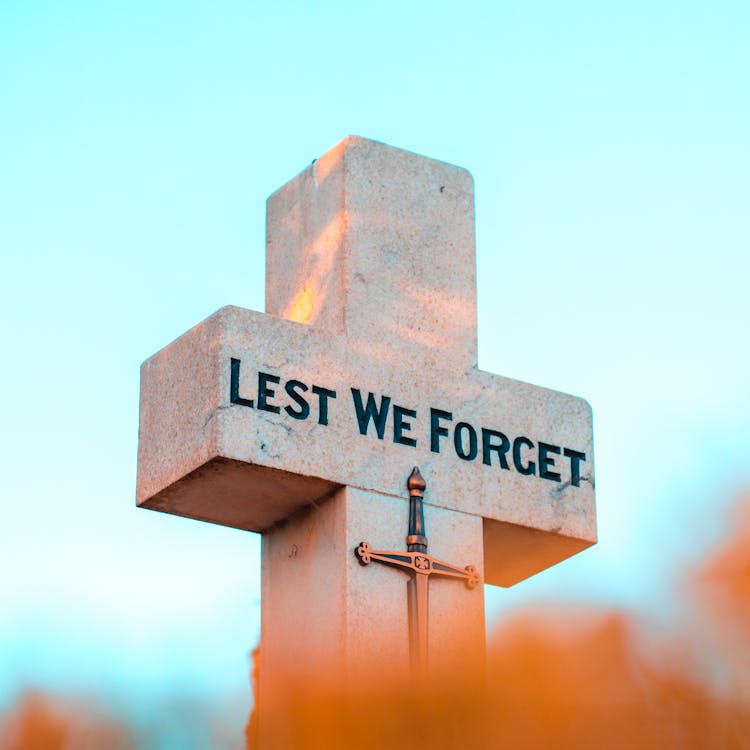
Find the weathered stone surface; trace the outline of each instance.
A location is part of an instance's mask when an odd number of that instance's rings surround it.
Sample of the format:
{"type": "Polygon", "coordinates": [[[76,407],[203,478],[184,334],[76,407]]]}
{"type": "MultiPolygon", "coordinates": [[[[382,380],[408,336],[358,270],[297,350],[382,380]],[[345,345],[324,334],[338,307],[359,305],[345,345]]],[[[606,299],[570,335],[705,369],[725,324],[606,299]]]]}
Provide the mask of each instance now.
{"type": "MultiPolygon", "coordinates": [[[[576,552],[595,541],[590,408],[580,399],[468,368],[454,371],[420,367],[422,349],[412,346],[411,367],[401,368],[356,342],[328,335],[325,330],[232,307],[222,309],[143,365],[138,502],[147,507],[262,532],[297,509],[345,485],[403,498],[404,480],[412,465],[419,465],[430,485],[429,498],[434,505],[484,517],[486,527],[488,581],[507,586],[576,552]],[[488,454],[489,466],[482,460],[481,427],[504,433],[511,440],[519,436],[584,453],[578,487],[571,483],[571,461],[550,453],[559,482],[524,474],[515,470],[510,450],[504,455],[509,469],[501,468],[497,451],[488,454]],[[461,422],[473,425],[477,435],[477,457],[466,461],[457,454],[452,434],[440,438],[440,453],[431,451],[431,407],[453,413],[453,422],[440,421],[450,431],[461,422]],[[318,398],[312,395],[308,419],[294,419],[283,409],[297,406],[283,388],[290,379],[336,391],[336,398],[327,398],[328,424],[319,424],[318,398]],[[370,421],[367,435],[360,434],[352,388],[359,388],[363,402],[370,392],[392,398],[382,441],[370,421]],[[394,403],[415,411],[417,416],[403,420],[413,426],[402,434],[416,440],[416,446],[393,443],[394,403]],[[280,377],[265,406],[279,406],[279,414],[258,409],[258,372],[280,377]],[[254,408],[230,403],[231,359],[240,360],[239,394],[254,401],[254,408]]],[[[538,460],[538,448],[524,450],[524,460],[538,460]]],[[[461,448],[468,451],[467,429],[461,448]]]]}
{"type": "MultiPolygon", "coordinates": [[[[288,519],[263,540],[263,590],[271,595],[263,597],[262,629],[270,634],[267,658],[283,673],[296,672],[303,681],[336,669],[348,679],[362,678],[381,665],[406,672],[409,663],[406,594],[408,576],[394,568],[375,564],[361,567],[352,551],[363,541],[369,541],[375,549],[404,550],[409,506],[408,499],[379,495],[346,486],[319,504],[310,505],[288,519]],[[305,643],[294,636],[298,628],[294,613],[304,613],[305,643]],[[332,613],[346,613],[346,617],[332,617],[332,613]]],[[[430,653],[439,664],[458,663],[483,653],[484,631],[484,600],[481,586],[470,590],[459,580],[430,578],[430,653]]],[[[429,553],[442,559],[449,558],[462,566],[474,563],[481,570],[482,522],[478,517],[453,513],[425,504],[425,517],[428,533],[435,542],[430,544],[429,553]]]]}
{"type": "Polygon", "coordinates": [[[408,362],[413,347],[422,348],[423,367],[449,360],[460,369],[477,364],[476,287],[474,252],[474,200],[472,175],[465,169],[358,137],[349,137],[272,195],[267,203],[266,311],[271,314],[322,327],[330,333],[346,335],[352,343],[391,362],[408,362]]]}
{"type": "Polygon", "coordinates": [[[268,207],[267,300],[270,316],[234,307],[223,308],[142,365],[138,505],[255,531],[265,531],[310,503],[327,498],[343,486],[404,498],[404,481],[412,466],[419,465],[429,484],[428,499],[434,506],[483,518],[486,581],[508,586],[596,542],[591,411],[585,400],[483,372],[476,368],[476,317],[472,179],[466,170],[360,138],[348,138],[269,198],[268,207]],[[374,420],[361,427],[354,388],[364,406],[372,393],[373,406],[388,409],[381,437],[374,420]]]}
{"type": "MultiPolygon", "coordinates": [[[[288,747],[283,732],[311,691],[317,696],[344,684],[348,696],[402,689],[409,681],[409,634],[406,601],[407,575],[398,570],[374,563],[362,568],[352,552],[361,541],[369,541],[375,549],[404,550],[409,500],[343,487],[320,504],[308,506],[263,537],[262,626],[259,679],[259,733],[262,747],[288,747]]],[[[482,586],[469,590],[460,580],[431,578],[429,592],[429,661],[443,672],[481,676],[484,664],[484,602],[482,586]]],[[[476,563],[481,574],[482,519],[425,505],[425,522],[431,538],[429,553],[460,565],[476,563]]]]}

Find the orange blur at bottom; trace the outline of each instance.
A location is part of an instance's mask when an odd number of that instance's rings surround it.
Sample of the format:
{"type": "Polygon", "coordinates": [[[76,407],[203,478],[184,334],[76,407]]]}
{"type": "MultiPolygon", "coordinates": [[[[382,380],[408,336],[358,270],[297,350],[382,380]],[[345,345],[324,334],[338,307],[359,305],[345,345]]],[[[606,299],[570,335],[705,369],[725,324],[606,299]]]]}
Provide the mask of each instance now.
{"type": "MultiPolygon", "coordinates": [[[[342,695],[315,685],[309,700],[285,716],[272,717],[279,727],[275,747],[317,750],[388,748],[553,750],[750,750],[750,494],[738,507],[729,538],[696,573],[686,575],[695,616],[681,618],[659,637],[645,623],[622,613],[590,610],[573,614],[570,607],[528,610],[509,617],[489,638],[487,691],[481,691],[479,676],[452,672],[413,689],[407,686],[389,690],[358,684],[342,695]]],[[[78,703],[74,709],[51,697],[28,692],[0,718],[0,750],[134,750],[156,746],[143,739],[143,729],[129,728],[95,708],[78,703]]],[[[257,745],[257,717],[253,714],[247,730],[248,748],[257,745]]]]}
{"type": "Polygon", "coordinates": [[[310,750],[332,750],[339,748],[362,750],[394,748],[434,748],[455,747],[480,748],[488,746],[487,723],[482,686],[467,684],[464,678],[475,675],[459,675],[454,672],[423,683],[417,682],[412,685],[380,682],[372,685],[353,684],[348,690],[331,682],[286,696],[278,712],[264,703],[260,718],[251,718],[248,731],[249,749],[284,750],[291,748],[310,750]]]}
{"type": "MultiPolygon", "coordinates": [[[[686,616],[659,635],[635,617],[624,613],[592,609],[575,612],[572,607],[533,609],[511,615],[489,638],[487,676],[453,671],[428,681],[404,685],[352,685],[340,692],[324,688],[326,676],[290,710],[263,718],[274,730],[263,733],[264,745],[258,746],[249,732],[249,748],[263,750],[356,748],[360,750],[415,747],[437,750],[506,748],[516,750],[678,750],[750,750],[750,495],[738,507],[740,521],[727,541],[698,573],[688,576],[693,616],[686,616]]],[[[250,723],[257,728],[257,716],[250,723]]]]}
{"type": "Polygon", "coordinates": [[[97,750],[105,748],[109,750],[134,750],[136,746],[135,738],[128,729],[115,719],[105,717],[92,706],[78,705],[74,708],[68,705],[62,706],[60,702],[38,692],[30,691],[20,697],[10,715],[0,718],[0,750],[97,750]]]}
{"type": "Polygon", "coordinates": [[[15,714],[12,721],[5,723],[3,727],[3,747],[7,746],[9,750],[63,750],[71,733],[69,720],[55,711],[41,695],[30,693],[17,705],[15,714]]]}

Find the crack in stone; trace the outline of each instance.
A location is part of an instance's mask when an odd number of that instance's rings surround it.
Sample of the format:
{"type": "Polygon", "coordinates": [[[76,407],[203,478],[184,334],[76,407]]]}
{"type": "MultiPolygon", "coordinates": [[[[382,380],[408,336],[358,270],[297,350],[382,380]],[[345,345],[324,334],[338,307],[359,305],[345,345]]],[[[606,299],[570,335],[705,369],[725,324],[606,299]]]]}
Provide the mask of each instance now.
{"type": "MultiPolygon", "coordinates": [[[[556,494],[561,493],[571,486],[572,482],[569,480],[553,488],[556,494]]],[[[579,484],[585,482],[589,483],[593,489],[594,485],[591,477],[587,475],[582,475],[579,480],[579,484]]]]}
{"type": "Polygon", "coordinates": [[[231,408],[231,404],[225,404],[217,407],[210,412],[204,420],[202,427],[202,430],[204,430],[212,419],[216,416],[218,412],[231,408]]]}

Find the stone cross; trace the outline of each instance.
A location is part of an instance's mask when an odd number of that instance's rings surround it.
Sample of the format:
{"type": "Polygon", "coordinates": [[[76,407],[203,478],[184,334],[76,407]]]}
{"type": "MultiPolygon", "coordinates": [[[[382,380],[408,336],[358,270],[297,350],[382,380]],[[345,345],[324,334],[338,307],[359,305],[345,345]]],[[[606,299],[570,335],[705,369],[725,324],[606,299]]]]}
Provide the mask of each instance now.
{"type": "MultiPolygon", "coordinates": [[[[139,506],[262,533],[262,581],[260,709],[283,695],[288,674],[302,682],[332,670],[348,679],[384,664],[409,666],[408,617],[402,578],[383,565],[362,569],[352,552],[364,539],[384,549],[401,550],[409,511],[405,479],[417,464],[429,486],[424,505],[434,555],[455,564],[473,563],[485,583],[508,587],[590,546],[596,542],[591,410],[584,400],[482,371],[477,366],[473,180],[466,170],[355,136],[341,142],[269,198],[267,205],[266,315],[235,307],[223,307],[142,365],[137,500],[139,506]]],[[[429,658],[447,664],[482,658],[484,643],[483,592],[437,578],[430,586],[429,658]]]]}

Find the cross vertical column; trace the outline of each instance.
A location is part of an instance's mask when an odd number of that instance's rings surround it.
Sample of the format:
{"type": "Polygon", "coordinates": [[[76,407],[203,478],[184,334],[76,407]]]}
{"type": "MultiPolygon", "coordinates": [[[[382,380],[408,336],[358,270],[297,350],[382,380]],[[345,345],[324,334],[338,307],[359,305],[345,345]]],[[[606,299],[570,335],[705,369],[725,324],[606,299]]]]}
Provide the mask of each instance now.
{"type": "MultiPolygon", "coordinates": [[[[429,389],[435,369],[467,372],[476,366],[476,302],[473,183],[467,170],[363,139],[348,138],[269,198],[267,209],[267,312],[319,327],[323,326],[347,338],[352,358],[365,351],[401,370],[412,368],[414,379],[429,389]]],[[[378,565],[364,572],[351,552],[362,539],[370,539],[387,549],[402,549],[409,519],[409,501],[405,483],[414,462],[404,455],[402,494],[392,496],[347,485],[263,533],[263,586],[259,692],[260,730],[265,746],[285,746],[273,717],[285,706],[291,711],[297,690],[345,684],[353,691],[378,679],[401,681],[409,677],[409,628],[405,579],[378,565]]],[[[484,659],[484,607],[482,586],[470,592],[450,581],[435,580],[430,587],[429,652],[433,665],[480,668],[484,659]]],[[[429,496],[424,502],[432,552],[443,559],[472,562],[482,575],[483,519],[430,504],[429,496]]]]}
{"type": "MultiPolygon", "coordinates": [[[[371,565],[366,571],[358,563],[352,551],[363,538],[376,539],[390,550],[403,548],[408,519],[408,500],[345,487],[324,502],[304,511],[262,537],[263,589],[258,704],[262,747],[285,747],[296,738],[284,736],[285,729],[295,730],[278,717],[293,715],[300,703],[315,705],[315,697],[339,695],[342,688],[353,699],[391,687],[404,687],[411,678],[409,611],[406,578],[388,567],[371,565]]],[[[485,645],[483,588],[469,590],[450,579],[435,579],[430,582],[429,631],[427,675],[452,673],[457,684],[463,674],[481,675],[483,669],[485,645]]],[[[434,554],[447,559],[477,562],[481,575],[482,519],[427,505],[425,509],[434,554]]]]}

